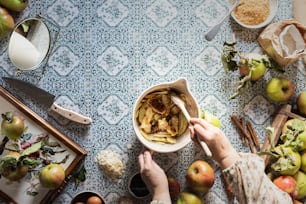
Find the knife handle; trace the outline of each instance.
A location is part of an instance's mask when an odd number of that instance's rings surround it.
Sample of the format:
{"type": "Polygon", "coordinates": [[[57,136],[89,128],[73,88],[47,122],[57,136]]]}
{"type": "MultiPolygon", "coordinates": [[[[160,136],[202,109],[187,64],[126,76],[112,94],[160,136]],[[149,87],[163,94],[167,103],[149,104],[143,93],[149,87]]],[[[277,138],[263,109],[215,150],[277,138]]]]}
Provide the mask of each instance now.
{"type": "Polygon", "coordinates": [[[73,111],[66,109],[54,103],[53,103],[50,109],[64,117],[75,122],[77,122],[83,124],[90,124],[92,121],[92,119],[88,117],[82,115],[73,111]]]}

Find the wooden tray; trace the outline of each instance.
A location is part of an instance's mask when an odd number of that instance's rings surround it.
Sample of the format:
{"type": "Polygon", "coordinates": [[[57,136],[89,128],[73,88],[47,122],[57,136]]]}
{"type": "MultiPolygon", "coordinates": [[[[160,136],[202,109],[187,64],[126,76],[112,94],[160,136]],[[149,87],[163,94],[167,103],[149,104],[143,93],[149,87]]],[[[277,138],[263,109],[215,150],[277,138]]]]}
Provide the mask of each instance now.
{"type": "MultiPolygon", "coordinates": [[[[43,203],[51,203],[63,189],[70,178],[74,169],[78,167],[85,157],[88,152],[82,148],[52,126],[46,121],[18,100],[2,87],[0,85],[0,114],[10,111],[15,113],[23,118],[26,126],[28,128],[26,132],[34,136],[40,134],[47,134],[50,140],[54,141],[60,144],[62,151],[51,158],[57,161],[67,158],[62,165],[64,167],[66,175],[66,179],[60,187],[54,190],[50,190],[43,187],[39,184],[39,179],[31,177],[30,173],[18,182],[10,182],[4,177],[0,178],[0,198],[8,203],[20,203],[24,204],[43,203]],[[32,195],[28,193],[32,183],[36,183],[35,194],[37,195],[32,195]]],[[[7,151],[6,149],[0,156],[0,159],[7,151]]],[[[0,140],[1,142],[4,136],[0,135],[0,140]]]]}
{"type": "MultiPolygon", "coordinates": [[[[292,108],[292,106],[288,104],[286,104],[281,107],[278,113],[272,123],[271,127],[273,127],[275,132],[274,144],[277,144],[281,134],[282,129],[287,120],[291,118],[299,118],[305,120],[306,120],[306,118],[291,112],[292,108]]],[[[267,150],[271,149],[271,145],[269,140],[269,136],[267,136],[262,146],[260,151],[267,150]]],[[[266,155],[262,155],[265,161],[265,166],[266,166],[270,163],[271,157],[266,155]]]]}

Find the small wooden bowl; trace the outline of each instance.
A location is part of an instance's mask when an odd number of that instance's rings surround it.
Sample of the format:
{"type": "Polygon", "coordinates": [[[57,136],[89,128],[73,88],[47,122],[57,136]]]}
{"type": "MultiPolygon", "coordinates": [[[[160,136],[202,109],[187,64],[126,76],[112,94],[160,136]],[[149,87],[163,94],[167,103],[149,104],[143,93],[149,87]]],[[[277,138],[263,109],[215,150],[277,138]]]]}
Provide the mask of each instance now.
{"type": "Polygon", "coordinates": [[[101,195],[97,193],[92,191],[86,191],[82,192],[78,194],[71,200],[70,204],[74,204],[78,202],[86,204],[87,199],[91,197],[92,196],[96,196],[100,198],[102,202],[102,204],[105,204],[105,202],[101,196],[99,196],[101,195]]]}

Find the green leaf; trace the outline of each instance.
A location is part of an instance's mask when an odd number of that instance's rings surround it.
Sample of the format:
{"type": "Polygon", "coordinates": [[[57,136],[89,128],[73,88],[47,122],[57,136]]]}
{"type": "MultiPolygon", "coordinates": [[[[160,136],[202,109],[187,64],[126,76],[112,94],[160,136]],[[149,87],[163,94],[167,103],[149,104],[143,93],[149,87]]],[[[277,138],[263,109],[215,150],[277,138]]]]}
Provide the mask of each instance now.
{"type": "Polygon", "coordinates": [[[87,173],[84,164],[79,171],[74,174],[73,179],[74,177],[75,188],[77,188],[78,187],[80,183],[84,182],[86,179],[86,173],[87,173]]]}
{"type": "Polygon", "coordinates": [[[238,85],[237,90],[232,96],[231,94],[230,99],[234,99],[240,95],[241,95],[247,91],[252,85],[252,82],[248,79],[250,79],[250,76],[248,75],[246,76],[242,79],[239,81],[239,87],[238,85]]]}
{"type": "Polygon", "coordinates": [[[26,149],[25,149],[21,155],[22,156],[26,156],[31,154],[40,150],[40,149],[43,145],[43,143],[41,142],[37,142],[39,143],[36,143],[30,147],[26,149]]]}
{"type": "Polygon", "coordinates": [[[237,59],[239,55],[239,53],[237,49],[235,48],[236,42],[224,42],[223,47],[221,58],[221,59],[224,69],[226,73],[229,71],[234,71],[238,69],[238,63],[239,59],[237,59]]]}
{"type": "Polygon", "coordinates": [[[50,147],[44,146],[42,149],[43,151],[51,155],[54,155],[55,154],[54,150],[50,147]]]}
{"type": "Polygon", "coordinates": [[[279,156],[279,155],[274,153],[270,151],[260,151],[262,152],[257,152],[257,155],[266,155],[271,156],[275,158],[278,158],[279,156]]]}
{"type": "Polygon", "coordinates": [[[32,159],[25,157],[23,160],[22,158],[21,165],[26,165],[30,167],[30,168],[34,168],[40,164],[40,162],[34,159],[32,159]]]}
{"type": "Polygon", "coordinates": [[[26,194],[31,196],[35,196],[39,194],[38,193],[37,191],[27,191],[26,194]]]}
{"type": "Polygon", "coordinates": [[[5,156],[1,158],[0,161],[0,174],[4,173],[2,172],[4,171],[8,168],[16,168],[17,166],[18,161],[17,160],[15,157],[11,156],[5,156]]]}

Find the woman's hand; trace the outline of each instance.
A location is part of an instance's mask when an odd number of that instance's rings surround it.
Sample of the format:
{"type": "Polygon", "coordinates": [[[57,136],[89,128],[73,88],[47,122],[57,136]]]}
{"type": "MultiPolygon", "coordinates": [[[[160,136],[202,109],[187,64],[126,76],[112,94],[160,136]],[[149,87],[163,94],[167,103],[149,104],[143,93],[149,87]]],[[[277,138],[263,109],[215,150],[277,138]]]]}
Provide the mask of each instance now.
{"type": "Polygon", "coordinates": [[[152,196],[153,201],[154,200],[160,200],[166,203],[167,203],[171,204],[171,200],[169,190],[167,177],[164,171],[152,158],[152,157],[151,153],[147,150],[146,150],[140,154],[138,158],[138,161],[140,169],[141,176],[148,189],[152,196]]]}
{"type": "Polygon", "coordinates": [[[190,122],[194,125],[190,127],[191,136],[192,140],[196,143],[198,143],[196,137],[205,142],[208,146],[212,153],[212,158],[218,162],[221,166],[222,170],[228,167],[234,163],[239,157],[238,153],[237,152],[233,147],[228,139],[220,129],[210,124],[206,121],[202,119],[198,118],[191,118],[190,122]]]}

